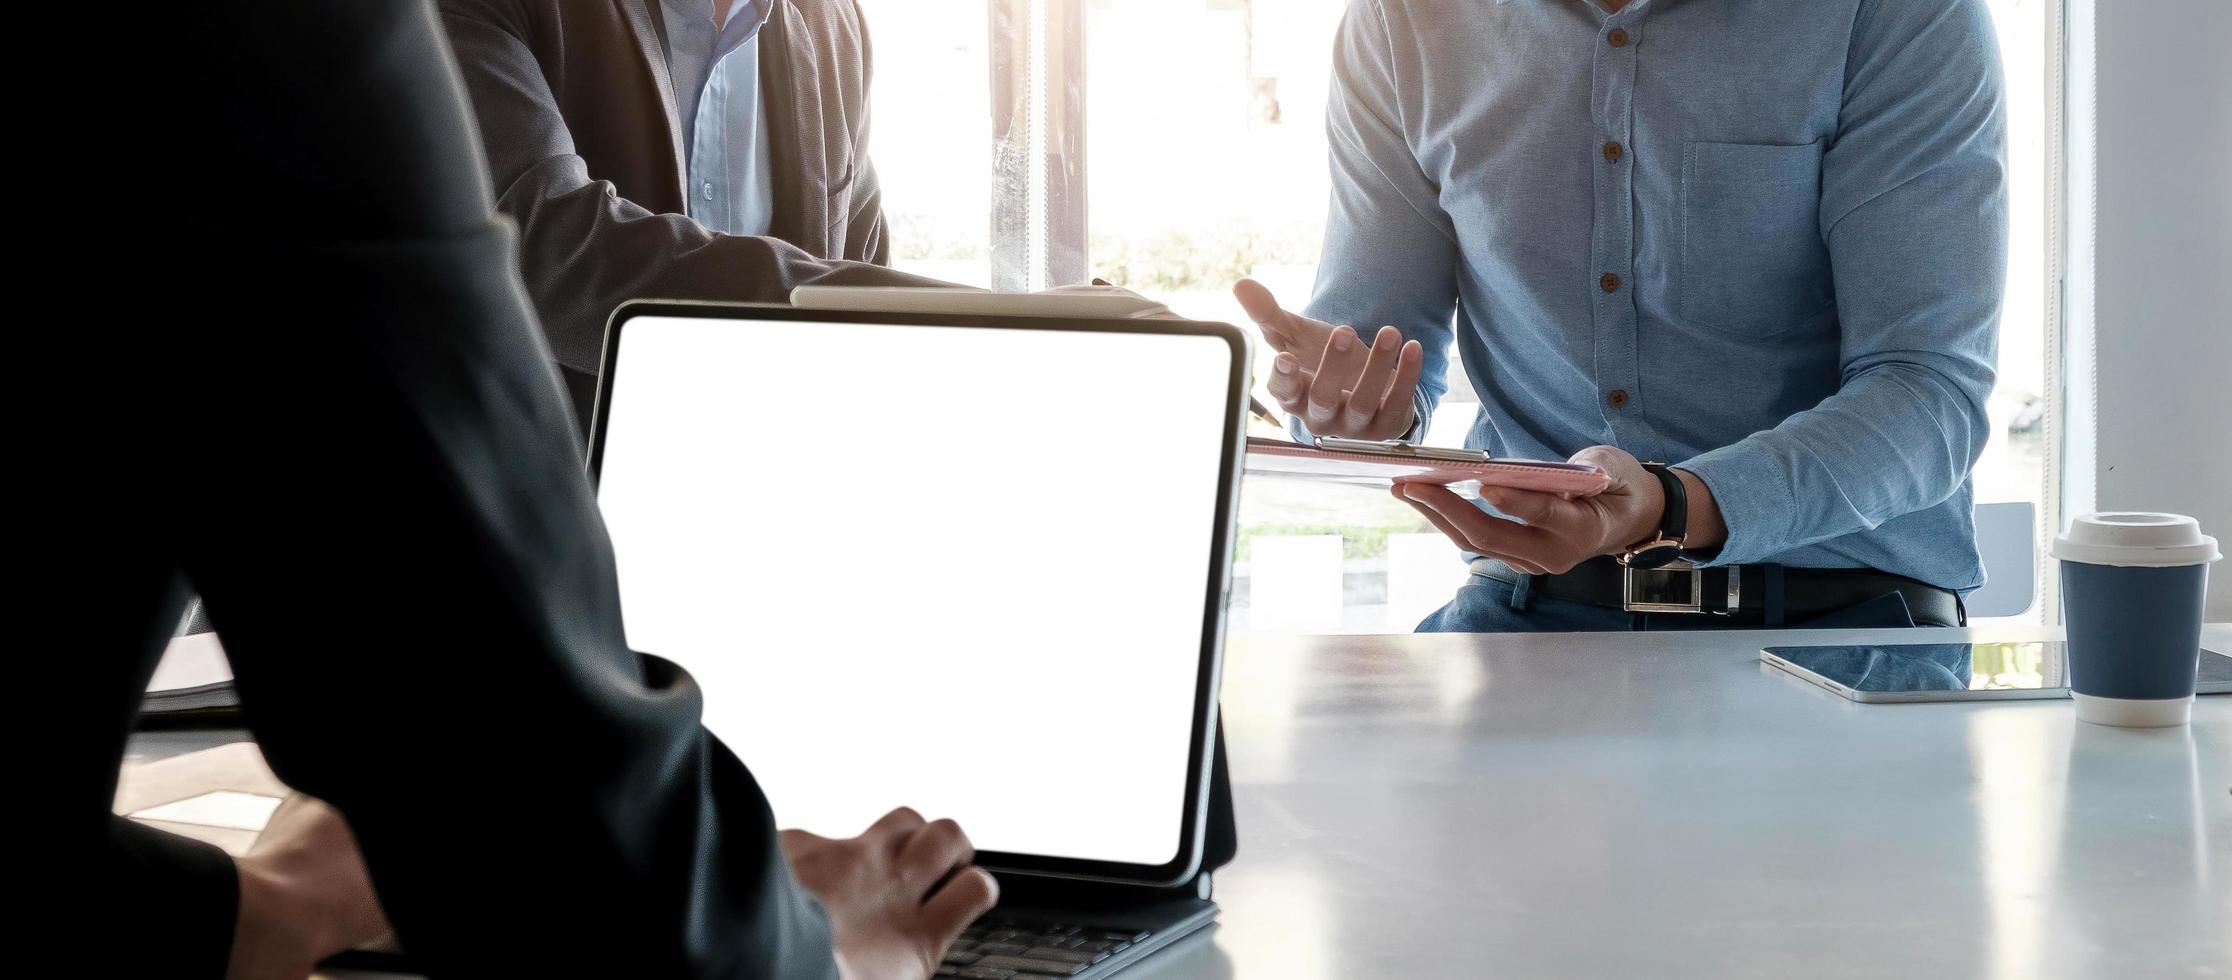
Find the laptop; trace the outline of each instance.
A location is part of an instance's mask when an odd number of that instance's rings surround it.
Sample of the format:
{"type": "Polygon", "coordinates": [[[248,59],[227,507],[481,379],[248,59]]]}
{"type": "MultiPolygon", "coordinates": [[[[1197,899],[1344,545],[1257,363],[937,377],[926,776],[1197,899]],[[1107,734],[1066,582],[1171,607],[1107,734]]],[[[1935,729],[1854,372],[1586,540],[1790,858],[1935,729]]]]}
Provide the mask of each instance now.
{"type": "Polygon", "coordinates": [[[851,837],[896,805],[959,821],[1002,886],[1002,903],[959,940],[938,975],[993,978],[1104,977],[1213,922],[1204,862],[1219,671],[1249,370],[1247,338],[1231,325],[1173,320],[832,311],[753,305],[641,302],[619,308],[607,333],[589,459],[616,559],[628,643],[690,670],[705,692],[704,723],[752,769],[781,826],[851,837]]]}

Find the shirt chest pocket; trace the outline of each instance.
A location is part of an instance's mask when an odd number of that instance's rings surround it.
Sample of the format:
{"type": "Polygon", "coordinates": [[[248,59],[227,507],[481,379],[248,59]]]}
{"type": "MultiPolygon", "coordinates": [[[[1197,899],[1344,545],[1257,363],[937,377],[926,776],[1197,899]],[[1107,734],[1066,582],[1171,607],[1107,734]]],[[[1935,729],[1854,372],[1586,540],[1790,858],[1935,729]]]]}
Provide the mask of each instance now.
{"type": "Polygon", "coordinates": [[[1828,256],[1818,225],[1822,143],[1801,145],[1690,142],[1685,149],[1681,186],[1681,237],[1676,291],[1677,315],[1690,329],[1748,336],[1765,336],[1816,328],[1832,315],[1833,292],[1828,256]]]}

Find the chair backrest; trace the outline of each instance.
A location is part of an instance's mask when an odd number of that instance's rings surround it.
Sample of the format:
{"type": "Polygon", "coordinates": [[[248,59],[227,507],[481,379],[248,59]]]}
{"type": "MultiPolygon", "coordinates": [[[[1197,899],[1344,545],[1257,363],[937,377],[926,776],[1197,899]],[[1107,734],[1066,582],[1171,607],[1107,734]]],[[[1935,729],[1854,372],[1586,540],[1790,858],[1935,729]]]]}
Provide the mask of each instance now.
{"type": "Polygon", "coordinates": [[[1972,619],[2020,616],[2030,611],[2036,599],[2036,529],[2034,504],[2027,502],[1977,504],[1974,510],[1978,548],[1988,577],[1985,586],[1965,598],[1967,612],[1972,619]]]}

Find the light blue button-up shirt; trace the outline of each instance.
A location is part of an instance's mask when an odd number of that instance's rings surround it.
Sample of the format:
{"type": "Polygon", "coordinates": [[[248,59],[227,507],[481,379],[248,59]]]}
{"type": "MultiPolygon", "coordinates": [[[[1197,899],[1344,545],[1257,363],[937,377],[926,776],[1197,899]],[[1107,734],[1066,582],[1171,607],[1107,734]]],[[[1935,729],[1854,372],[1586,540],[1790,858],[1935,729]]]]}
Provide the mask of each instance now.
{"type": "Polygon", "coordinates": [[[1451,333],[1483,407],[1465,442],[1499,455],[1558,459],[1597,443],[1686,467],[1710,487],[1731,532],[1717,562],[1874,568],[1965,591],[1984,580],[1973,532],[1969,470],[1984,447],[2006,255],[2005,160],[2001,82],[1992,24],[1980,0],[1637,0],[1616,14],[1575,0],[1355,0],[1339,34],[1328,122],[1334,193],[1311,316],[1367,328],[1390,323],[1425,345],[1422,417],[1445,391],[1451,333]]]}
{"type": "Polygon", "coordinates": [[[675,91],[686,160],[688,216],[713,230],[735,235],[765,235],[773,219],[773,198],[768,131],[760,88],[758,35],[771,8],[767,0],[736,0],[725,24],[715,26],[709,0],[663,0],[668,68],[675,91]]]}

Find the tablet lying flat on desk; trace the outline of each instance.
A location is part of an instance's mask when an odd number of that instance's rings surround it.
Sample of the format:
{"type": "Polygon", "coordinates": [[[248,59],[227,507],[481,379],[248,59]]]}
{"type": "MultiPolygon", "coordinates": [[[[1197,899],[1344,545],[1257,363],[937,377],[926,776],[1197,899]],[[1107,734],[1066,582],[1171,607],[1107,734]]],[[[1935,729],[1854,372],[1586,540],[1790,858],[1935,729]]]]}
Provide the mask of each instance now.
{"type": "MultiPolygon", "coordinates": [[[[1859,703],[2043,699],[2068,698],[2069,690],[2062,641],[2032,641],[2028,642],[1784,646],[1763,649],[1762,662],[1859,703]]],[[[2197,692],[2203,694],[2232,693],[2232,658],[2205,648],[2199,652],[2197,692]]]]}

